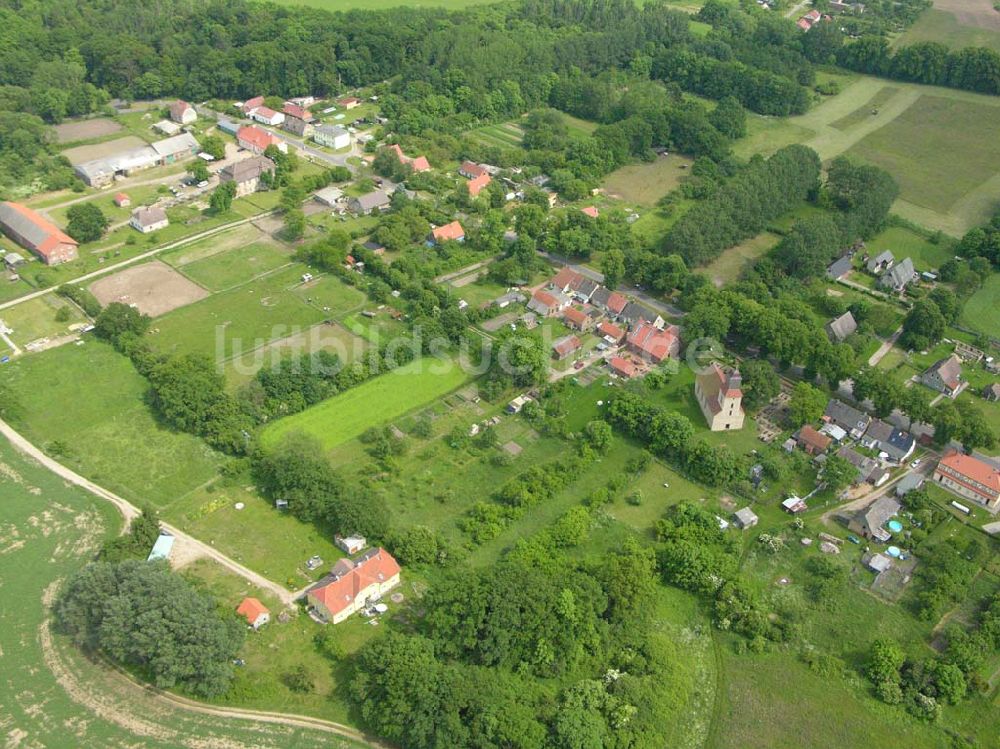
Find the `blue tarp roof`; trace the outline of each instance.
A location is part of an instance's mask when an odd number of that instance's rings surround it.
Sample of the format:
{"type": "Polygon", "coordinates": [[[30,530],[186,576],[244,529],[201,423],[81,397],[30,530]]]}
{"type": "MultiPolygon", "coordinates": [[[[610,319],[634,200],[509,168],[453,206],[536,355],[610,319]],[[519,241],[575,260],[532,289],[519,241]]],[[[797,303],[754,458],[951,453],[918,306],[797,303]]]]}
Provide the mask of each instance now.
{"type": "Polygon", "coordinates": [[[168,558],[174,541],[174,536],[166,533],[161,533],[152,548],[147,561],[159,560],[168,558]]]}

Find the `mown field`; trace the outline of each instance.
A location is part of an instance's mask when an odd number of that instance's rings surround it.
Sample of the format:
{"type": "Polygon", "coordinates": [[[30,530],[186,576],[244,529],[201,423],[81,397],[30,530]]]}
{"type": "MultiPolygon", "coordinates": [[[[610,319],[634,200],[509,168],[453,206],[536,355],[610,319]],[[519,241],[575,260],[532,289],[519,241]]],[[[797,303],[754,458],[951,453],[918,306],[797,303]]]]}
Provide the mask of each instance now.
{"type": "Polygon", "coordinates": [[[387,374],[377,377],[337,395],[298,414],[284,418],[270,425],[262,432],[261,439],[264,444],[274,444],[284,436],[298,430],[317,438],[326,450],[362,434],[369,427],[383,424],[448,393],[469,380],[470,376],[452,360],[438,360],[425,358],[416,360],[387,374]]]}
{"type": "Polygon", "coordinates": [[[92,558],[101,542],[118,531],[121,520],[110,504],[70,485],[14,451],[7,441],[0,439],[0,496],[3,502],[3,522],[0,526],[0,543],[4,561],[0,576],[7,603],[2,607],[0,637],[4,676],[0,683],[0,725],[4,726],[5,746],[61,747],[86,746],[125,749],[138,746],[160,749],[214,745],[236,746],[352,749],[361,745],[322,732],[201,714],[179,708],[85,657],[71,644],[50,630],[47,605],[60,582],[92,558]]]}
{"type": "Polygon", "coordinates": [[[960,321],[965,326],[989,335],[998,336],[997,320],[1000,315],[1000,274],[994,273],[984,280],[983,286],[970,297],[964,306],[961,314],[960,321]]]}
{"type": "Polygon", "coordinates": [[[659,199],[676,188],[692,163],[692,159],[683,156],[672,155],[665,157],[658,157],[652,162],[627,165],[609,174],[601,185],[608,197],[615,198],[644,207],[654,206],[659,199]]]}
{"type": "Polygon", "coordinates": [[[925,42],[936,42],[953,49],[968,47],[986,47],[1000,52],[1000,13],[992,7],[992,0],[938,0],[934,7],[924,12],[910,28],[896,39],[895,47],[925,42]]]}
{"type": "Polygon", "coordinates": [[[474,5],[484,4],[492,0],[276,0],[281,5],[302,5],[330,11],[345,11],[354,9],[373,10],[384,10],[403,6],[421,8],[433,8],[437,7],[455,10],[474,5]]]}

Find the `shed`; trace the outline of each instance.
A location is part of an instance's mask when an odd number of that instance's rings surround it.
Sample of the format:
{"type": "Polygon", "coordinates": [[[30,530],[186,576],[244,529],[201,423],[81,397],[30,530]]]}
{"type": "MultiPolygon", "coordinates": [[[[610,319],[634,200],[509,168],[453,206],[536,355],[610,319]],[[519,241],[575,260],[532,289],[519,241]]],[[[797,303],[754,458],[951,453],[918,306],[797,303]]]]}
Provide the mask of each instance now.
{"type": "Polygon", "coordinates": [[[245,597],[237,609],[237,613],[246,619],[250,627],[256,630],[268,623],[270,619],[270,612],[259,600],[253,597],[245,597]]]}
{"type": "Polygon", "coordinates": [[[748,506],[734,512],[735,524],[739,529],[747,529],[757,525],[759,518],[748,506]]]}
{"type": "Polygon", "coordinates": [[[336,535],[334,539],[336,546],[346,553],[352,555],[360,552],[368,545],[365,537],[358,535],[353,535],[345,537],[336,535]]]}
{"type": "Polygon", "coordinates": [[[162,531],[153,546],[149,555],[147,561],[165,560],[169,558],[175,538],[173,535],[162,531]]]}

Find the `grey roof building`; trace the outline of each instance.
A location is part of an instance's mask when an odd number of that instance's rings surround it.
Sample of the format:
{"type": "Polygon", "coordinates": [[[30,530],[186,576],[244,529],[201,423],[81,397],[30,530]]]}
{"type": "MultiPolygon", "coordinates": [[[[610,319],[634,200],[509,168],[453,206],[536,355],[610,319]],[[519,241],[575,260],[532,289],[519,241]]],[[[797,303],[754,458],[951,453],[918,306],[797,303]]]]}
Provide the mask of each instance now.
{"type": "Polygon", "coordinates": [[[893,253],[889,250],[885,250],[868,260],[866,267],[869,273],[876,274],[888,269],[894,264],[895,260],[893,253]]]}
{"type": "Polygon", "coordinates": [[[923,484],[925,480],[925,476],[919,473],[913,472],[904,476],[894,487],[896,496],[901,497],[912,491],[919,489],[923,484]]]}
{"type": "Polygon", "coordinates": [[[837,260],[828,267],[826,272],[827,276],[830,280],[838,280],[846,275],[853,269],[852,260],[850,256],[843,256],[837,260]]]}
{"type": "Polygon", "coordinates": [[[276,166],[272,160],[264,156],[256,156],[231,163],[219,172],[221,182],[233,181],[241,183],[260,178],[262,174],[275,171],[276,166]]]}
{"type": "Polygon", "coordinates": [[[867,429],[871,421],[871,416],[836,399],[831,399],[828,404],[823,417],[824,421],[835,424],[843,429],[856,439],[860,439],[867,429]]]}
{"type": "Polygon", "coordinates": [[[878,282],[880,286],[891,289],[896,291],[900,291],[913,281],[915,274],[915,270],[911,259],[908,257],[894,265],[881,276],[878,282]]]}
{"type": "Polygon", "coordinates": [[[843,341],[857,330],[857,324],[851,312],[847,311],[842,315],[834,319],[826,325],[826,332],[831,341],[836,343],[843,341]]]}
{"type": "Polygon", "coordinates": [[[358,197],[351,200],[349,206],[353,212],[363,214],[369,214],[376,210],[381,210],[387,208],[391,205],[391,198],[385,191],[377,190],[358,197]]]}
{"type": "Polygon", "coordinates": [[[882,527],[894,516],[900,511],[901,505],[897,500],[884,494],[855,516],[849,526],[853,530],[868,538],[873,538],[883,542],[890,540],[891,534],[882,527]]]}

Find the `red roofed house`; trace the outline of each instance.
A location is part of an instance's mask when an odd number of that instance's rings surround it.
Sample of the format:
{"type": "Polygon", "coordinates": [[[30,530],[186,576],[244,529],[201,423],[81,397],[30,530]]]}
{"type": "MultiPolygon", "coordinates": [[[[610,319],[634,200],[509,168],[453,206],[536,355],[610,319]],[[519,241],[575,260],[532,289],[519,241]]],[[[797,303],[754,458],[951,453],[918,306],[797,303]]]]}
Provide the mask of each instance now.
{"type": "Polygon", "coordinates": [[[813,9],[806,13],[806,14],[802,17],[813,23],[821,19],[821,13],[817,10],[813,9]]]}
{"type": "Polygon", "coordinates": [[[737,430],[742,428],[745,416],[742,406],[741,374],[736,370],[725,371],[718,363],[713,362],[706,372],[696,375],[695,386],[695,394],[711,431],[737,430]]]}
{"type": "Polygon", "coordinates": [[[570,302],[569,298],[558,292],[553,294],[543,290],[537,290],[533,294],[527,305],[528,309],[542,316],[550,316],[556,314],[566,308],[570,302]]]}
{"type": "Polygon", "coordinates": [[[804,17],[802,17],[795,23],[799,28],[805,31],[809,31],[812,25],[810,21],[804,17]]]}
{"type": "Polygon", "coordinates": [[[399,584],[401,569],[397,561],[382,547],[367,551],[356,560],[343,559],[338,562],[329,576],[307,591],[307,601],[315,614],[329,622],[337,624],[399,584]]]}
{"type": "Polygon", "coordinates": [[[477,197],[482,190],[492,181],[490,176],[485,173],[472,179],[467,183],[470,197],[477,197]]]}
{"type": "Polygon", "coordinates": [[[347,110],[349,110],[357,107],[361,105],[361,100],[355,97],[346,97],[341,99],[337,100],[337,105],[347,110]]]}
{"type": "Polygon", "coordinates": [[[599,215],[598,209],[594,206],[588,206],[581,209],[582,213],[593,218],[597,218],[599,215]]]}
{"type": "Polygon", "coordinates": [[[593,320],[584,312],[573,307],[569,307],[563,311],[563,319],[568,327],[581,331],[586,331],[591,329],[593,325],[593,320]]]}
{"type": "Polygon", "coordinates": [[[287,148],[286,144],[275,136],[262,129],[255,126],[245,126],[238,129],[236,136],[237,142],[240,147],[259,155],[263,153],[270,145],[275,145],[281,152],[286,152],[287,148]]]}
{"type": "Polygon", "coordinates": [[[403,152],[401,148],[398,144],[394,144],[387,146],[396,153],[398,158],[402,163],[410,165],[414,172],[421,172],[428,171],[432,168],[425,156],[420,156],[413,158],[407,157],[403,152]]]}
{"type": "Polygon", "coordinates": [[[309,122],[313,121],[313,116],[309,110],[291,102],[286,102],[283,107],[282,112],[287,117],[292,117],[309,122]]]}
{"type": "Polygon", "coordinates": [[[550,287],[562,292],[567,291],[580,281],[581,275],[568,267],[563,267],[557,273],[549,282],[550,287]]]}
{"type": "Polygon", "coordinates": [[[660,330],[648,323],[642,322],[628,335],[627,346],[632,352],[657,364],[667,358],[678,356],[680,347],[680,342],[676,325],[664,330],[660,330]]]}
{"type": "Polygon", "coordinates": [[[127,194],[123,193],[119,193],[115,195],[113,200],[114,204],[118,207],[126,207],[130,206],[131,202],[130,198],[127,194]]]}
{"type": "Polygon", "coordinates": [[[47,265],[53,265],[74,260],[78,257],[77,249],[78,243],[51,222],[30,208],[14,202],[3,202],[0,206],[0,229],[16,243],[34,253],[47,265]]]}
{"type": "Polygon", "coordinates": [[[184,125],[191,124],[197,120],[197,113],[192,105],[182,100],[177,100],[172,102],[169,108],[170,119],[175,122],[184,125]]]}
{"type": "Polygon", "coordinates": [[[249,113],[249,118],[270,126],[276,126],[284,122],[285,116],[282,112],[278,112],[266,106],[259,106],[249,113]]]}
{"type": "Polygon", "coordinates": [[[459,174],[469,179],[474,179],[488,173],[485,169],[477,163],[470,161],[464,161],[459,169],[459,174]]]}
{"type": "Polygon", "coordinates": [[[554,341],[552,345],[553,357],[558,360],[564,360],[582,347],[582,343],[578,337],[574,335],[568,335],[554,341]]]}
{"type": "Polygon", "coordinates": [[[626,332],[621,328],[608,321],[603,321],[598,327],[598,331],[601,336],[612,341],[616,344],[620,344],[626,337],[626,332]]]}
{"type": "Polygon", "coordinates": [[[434,228],[431,233],[435,243],[439,243],[445,241],[464,241],[465,236],[464,229],[458,220],[456,220],[442,226],[434,228]]]}
{"type": "Polygon", "coordinates": [[[251,627],[256,630],[268,623],[270,619],[270,612],[258,599],[251,597],[245,597],[237,609],[237,613],[245,618],[251,627]]]}
{"type": "Polygon", "coordinates": [[[800,429],[798,434],[797,441],[798,445],[806,452],[812,455],[817,455],[825,452],[829,447],[832,441],[832,438],[818,431],[812,426],[807,424],[800,429]]]}
{"type": "Polygon", "coordinates": [[[264,104],[264,96],[257,96],[245,101],[240,107],[245,115],[264,104]]]}
{"type": "Polygon", "coordinates": [[[978,458],[955,451],[951,451],[940,460],[933,474],[933,479],[945,488],[962,497],[971,500],[992,510],[1000,509],[1000,470],[994,465],[978,458]]]}
{"type": "Polygon", "coordinates": [[[606,305],[608,312],[614,315],[620,315],[628,303],[627,297],[617,292],[612,292],[606,305]]]}
{"type": "Polygon", "coordinates": [[[612,357],[609,363],[610,367],[615,374],[627,378],[633,378],[637,373],[637,367],[630,361],[621,357],[612,357]]]}

